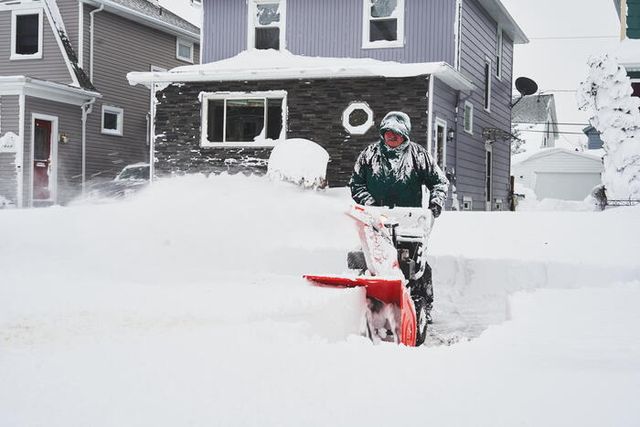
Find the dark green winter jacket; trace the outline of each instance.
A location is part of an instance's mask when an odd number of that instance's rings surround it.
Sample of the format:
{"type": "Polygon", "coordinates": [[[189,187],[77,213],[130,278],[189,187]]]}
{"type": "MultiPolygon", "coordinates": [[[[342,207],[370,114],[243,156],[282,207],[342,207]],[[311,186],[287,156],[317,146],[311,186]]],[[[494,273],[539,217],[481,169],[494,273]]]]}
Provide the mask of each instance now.
{"type": "Polygon", "coordinates": [[[398,207],[422,207],[422,184],[430,190],[430,203],[443,207],[447,196],[448,181],[441,170],[426,149],[419,145],[408,140],[395,149],[388,147],[382,140],[367,147],[360,155],[356,162],[350,183],[352,197],[357,204],[368,205],[398,207]]]}

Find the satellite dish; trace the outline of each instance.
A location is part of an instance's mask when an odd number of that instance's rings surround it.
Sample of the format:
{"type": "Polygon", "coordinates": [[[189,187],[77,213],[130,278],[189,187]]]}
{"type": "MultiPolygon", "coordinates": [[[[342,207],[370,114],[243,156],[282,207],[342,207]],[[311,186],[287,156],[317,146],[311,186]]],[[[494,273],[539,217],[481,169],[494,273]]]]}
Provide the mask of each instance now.
{"type": "Polygon", "coordinates": [[[535,94],[538,90],[538,86],[536,82],[526,77],[520,77],[516,79],[515,84],[516,88],[522,97],[531,95],[535,94]]]}

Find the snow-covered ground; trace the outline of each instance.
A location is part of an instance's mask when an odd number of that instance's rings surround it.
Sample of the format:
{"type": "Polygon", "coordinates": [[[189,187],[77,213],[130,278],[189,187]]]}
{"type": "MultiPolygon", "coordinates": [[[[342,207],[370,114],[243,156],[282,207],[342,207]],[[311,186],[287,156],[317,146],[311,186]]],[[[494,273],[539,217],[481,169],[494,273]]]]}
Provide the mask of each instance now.
{"type": "Polygon", "coordinates": [[[347,190],[305,191],[291,185],[240,176],[207,178],[193,176],[158,182],[132,199],[116,203],[29,210],[0,210],[0,426],[79,426],[272,425],[276,426],[435,425],[511,426],[516,425],[637,425],[640,419],[636,397],[640,392],[640,269],[640,209],[627,208],[598,212],[444,213],[436,223],[430,249],[436,292],[435,322],[427,345],[417,349],[373,344],[357,335],[364,298],[362,291],[317,288],[300,279],[303,273],[339,273],[345,269],[345,253],[357,244],[356,233],[344,212],[350,203],[347,190]]]}

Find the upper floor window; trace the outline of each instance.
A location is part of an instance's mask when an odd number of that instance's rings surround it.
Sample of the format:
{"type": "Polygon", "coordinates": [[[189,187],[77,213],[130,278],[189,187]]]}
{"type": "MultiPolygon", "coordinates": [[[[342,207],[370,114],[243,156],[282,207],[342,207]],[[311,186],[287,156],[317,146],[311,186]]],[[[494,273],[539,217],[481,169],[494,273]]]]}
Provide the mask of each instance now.
{"type": "Polygon", "coordinates": [[[176,42],[176,57],[177,59],[191,63],[193,63],[193,59],[194,43],[186,41],[178,38],[176,42]]]}
{"type": "Polygon", "coordinates": [[[11,39],[11,60],[22,59],[38,59],[42,58],[43,31],[43,19],[42,8],[36,11],[32,10],[14,10],[12,14],[11,39]]]}
{"type": "Polygon", "coordinates": [[[403,47],[404,43],[404,0],[364,0],[363,21],[363,48],[403,47]]]}
{"type": "Polygon", "coordinates": [[[484,74],[484,107],[486,111],[490,111],[491,107],[492,80],[491,65],[491,60],[488,58],[485,59],[484,74]]]}
{"type": "Polygon", "coordinates": [[[276,142],[285,138],[286,100],[286,91],[270,91],[269,92],[237,93],[207,93],[202,95],[202,135],[201,146],[210,146],[233,145],[240,146],[273,146],[276,142]]]}
{"type": "Polygon", "coordinates": [[[497,35],[496,54],[496,76],[498,79],[502,79],[503,56],[503,41],[504,39],[502,27],[498,27],[497,35]]]}
{"type": "Polygon", "coordinates": [[[280,50],[285,48],[286,0],[250,0],[249,4],[248,35],[248,48],[263,49],[271,49],[280,50]]]}

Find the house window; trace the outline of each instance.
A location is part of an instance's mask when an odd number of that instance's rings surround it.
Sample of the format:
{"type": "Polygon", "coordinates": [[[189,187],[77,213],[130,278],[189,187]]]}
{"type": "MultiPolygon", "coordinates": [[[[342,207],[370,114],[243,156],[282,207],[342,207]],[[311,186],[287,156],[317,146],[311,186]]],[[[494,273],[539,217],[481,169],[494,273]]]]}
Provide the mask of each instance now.
{"type": "Polygon", "coordinates": [[[463,200],[462,209],[464,211],[469,211],[473,210],[473,202],[472,197],[468,196],[463,196],[463,200]]]}
{"type": "Polygon", "coordinates": [[[194,44],[185,40],[177,39],[176,42],[176,55],[177,59],[191,63],[193,63],[193,58],[194,44]]]}
{"type": "Polygon", "coordinates": [[[404,0],[364,0],[363,39],[363,48],[403,47],[404,43],[404,0]]]}
{"type": "Polygon", "coordinates": [[[286,92],[280,91],[273,92],[235,93],[217,93],[203,94],[203,127],[201,145],[206,146],[236,145],[243,146],[273,146],[276,142],[285,138],[286,122],[286,92]]]}
{"type": "Polygon", "coordinates": [[[464,112],[464,129],[466,133],[472,134],[473,132],[473,121],[474,111],[473,104],[468,101],[466,103],[465,101],[464,112]]]}
{"type": "Polygon", "coordinates": [[[343,126],[350,134],[357,135],[364,135],[373,125],[374,121],[373,112],[367,103],[363,102],[352,102],[343,112],[342,118],[343,122],[343,126]]]}
{"type": "Polygon", "coordinates": [[[104,134],[119,136],[123,136],[123,122],[124,110],[121,108],[111,106],[103,105],[102,108],[102,126],[101,132],[104,134]]]}
{"type": "Polygon", "coordinates": [[[632,81],[633,94],[632,96],[636,97],[640,97],[640,79],[636,80],[635,79],[633,80],[632,81]]]}
{"type": "Polygon", "coordinates": [[[501,27],[498,27],[497,37],[496,54],[496,76],[500,81],[502,77],[503,57],[503,31],[501,27]]]}
{"type": "Polygon", "coordinates": [[[271,49],[280,50],[285,48],[286,0],[250,0],[249,9],[249,21],[248,48],[263,49],[271,49]]]}
{"type": "Polygon", "coordinates": [[[490,111],[491,107],[492,78],[491,71],[491,59],[486,58],[485,62],[484,73],[484,108],[486,111],[490,111]]]}
{"type": "Polygon", "coordinates": [[[439,118],[436,118],[435,134],[435,143],[433,149],[433,156],[436,162],[441,169],[444,170],[446,165],[447,123],[447,122],[439,118]]]}
{"type": "Polygon", "coordinates": [[[12,14],[11,39],[11,60],[26,59],[38,59],[42,58],[43,30],[43,20],[42,9],[37,11],[29,10],[14,10],[12,14]]]}

